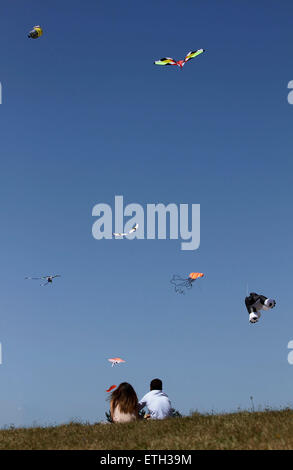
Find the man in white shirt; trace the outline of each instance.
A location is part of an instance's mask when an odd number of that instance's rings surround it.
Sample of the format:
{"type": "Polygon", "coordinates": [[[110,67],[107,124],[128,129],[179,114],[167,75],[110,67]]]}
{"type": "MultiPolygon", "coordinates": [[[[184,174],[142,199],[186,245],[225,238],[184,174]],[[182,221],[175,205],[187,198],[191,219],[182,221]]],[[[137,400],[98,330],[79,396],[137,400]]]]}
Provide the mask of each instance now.
{"type": "Polygon", "coordinates": [[[163,419],[167,418],[171,416],[171,409],[172,411],[171,403],[167,395],[162,390],[163,387],[161,379],[153,379],[150,384],[150,390],[139,402],[139,411],[146,406],[149,410],[151,419],[163,419]]]}

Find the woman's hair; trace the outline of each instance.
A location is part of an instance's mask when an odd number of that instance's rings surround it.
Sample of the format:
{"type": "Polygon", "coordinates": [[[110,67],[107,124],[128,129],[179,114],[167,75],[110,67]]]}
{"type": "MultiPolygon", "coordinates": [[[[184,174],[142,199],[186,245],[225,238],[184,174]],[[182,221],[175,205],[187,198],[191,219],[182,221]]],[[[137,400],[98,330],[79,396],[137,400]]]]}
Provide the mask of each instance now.
{"type": "Polygon", "coordinates": [[[111,403],[113,411],[118,404],[122,413],[138,413],[138,399],[135,391],[131,385],[128,382],[124,382],[119,385],[117,389],[112,392],[111,397],[111,403]]]}

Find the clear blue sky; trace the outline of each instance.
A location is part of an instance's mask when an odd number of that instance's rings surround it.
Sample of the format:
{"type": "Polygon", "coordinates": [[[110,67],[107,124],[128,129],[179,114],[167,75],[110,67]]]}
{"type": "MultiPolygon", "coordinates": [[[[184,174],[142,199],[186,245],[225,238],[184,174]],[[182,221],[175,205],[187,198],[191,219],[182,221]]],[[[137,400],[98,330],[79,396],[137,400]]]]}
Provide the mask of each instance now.
{"type": "Polygon", "coordinates": [[[284,406],[293,403],[293,367],[287,363],[287,343],[293,339],[292,297],[292,157],[293,107],[287,103],[287,84],[292,79],[293,1],[178,0],[120,1],[77,0],[44,2],[15,0],[1,4],[0,54],[0,78],[3,88],[3,103],[0,107],[1,131],[1,253],[0,340],[3,350],[3,363],[0,367],[0,426],[11,423],[19,425],[62,423],[74,418],[92,422],[103,419],[108,406],[105,388],[128,380],[141,398],[153,377],[161,377],[174,407],[187,415],[191,409],[225,411],[249,407],[251,394],[256,405],[284,406]],[[201,203],[201,245],[197,251],[181,251],[179,240],[96,241],[92,236],[92,207],[99,202],[113,204],[115,195],[123,195],[126,203],[201,203]],[[272,312],[264,313],[259,324],[249,325],[244,303],[247,282],[250,290],[276,298],[277,306],[272,312]],[[168,283],[173,274],[200,271],[207,275],[185,296],[177,296],[168,283]],[[200,47],[207,52],[186,65],[183,71],[172,67],[154,67],[153,61],[167,55],[178,59],[200,47]],[[24,277],[58,273],[63,276],[51,286],[42,289],[36,281],[24,281],[24,277]],[[35,42],[25,36],[34,24],[42,24],[45,35],[35,42]],[[117,356],[128,362],[112,370],[106,358],[117,356]]]}

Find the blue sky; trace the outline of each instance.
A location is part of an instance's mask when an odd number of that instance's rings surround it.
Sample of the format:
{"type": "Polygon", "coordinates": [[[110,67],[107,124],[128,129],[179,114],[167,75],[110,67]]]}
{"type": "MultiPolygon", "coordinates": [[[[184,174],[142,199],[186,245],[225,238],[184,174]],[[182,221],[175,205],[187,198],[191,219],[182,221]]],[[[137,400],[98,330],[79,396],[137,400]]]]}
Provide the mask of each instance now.
{"type": "Polygon", "coordinates": [[[108,407],[105,389],[126,380],[131,383],[141,398],[153,377],[161,377],[174,407],[187,415],[191,409],[225,411],[249,407],[252,395],[256,406],[292,406],[293,367],[287,363],[287,343],[293,339],[292,300],[292,147],[293,107],[287,103],[288,83],[292,78],[292,2],[228,0],[191,1],[187,0],[112,1],[82,0],[41,2],[16,0],[1,5],[1,29],[0,79],[3,89],[3,102],[0,107],[1,137],[1,255],[0,338],[4,358],[0,370],[0,426],[12,423],[19,425],[63,423],[73,418],[95,422],[103,419],[108,407]],[[100,202],[114,205],[114,195],[123,195],[126,203],[201,204],[201,245],[197,251],[181,251],[179,240],[95,240],[92,236],[92,207],[100,202]],[[247,285],[249,289],[277,299],[276,310],[263,314],[259,325],[249,325],[244,303],[247,285]],[[174,273],[187,274],[195,270],[206,274],[186,296],[177,296],[168,282],[174,273]],[[200,47],[207,52],[186,65],[183,71],[172,67],[154,67],[153,61],[167,55],[178,59],[200,47]],[[42,289],[37,282],[24,281],[24,277],[57,273],[63,275],[51,286],[42,289]],[[44,27],[44,37],[34,42],[25,36],[35,23],[44,27]],[[106,358],[120,356],[128,362],[112,370],[106,358]]]}

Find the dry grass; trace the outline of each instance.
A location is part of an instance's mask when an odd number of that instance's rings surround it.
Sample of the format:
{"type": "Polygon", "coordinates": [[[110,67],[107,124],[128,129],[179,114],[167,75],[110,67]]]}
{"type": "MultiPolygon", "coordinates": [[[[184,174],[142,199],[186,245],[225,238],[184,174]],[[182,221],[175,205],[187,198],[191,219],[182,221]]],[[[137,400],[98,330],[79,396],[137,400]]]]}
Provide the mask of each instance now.
{"type": "Polygon", "coordinates": [[[72,450],[77,449],[102,450],[181,450],[214,449],[289,449],[293,449],[293,410],[287,409],[279,411],[249,412],[242,412],[218,415],[203,415],[196,413],[188,417],[180,418],[174,418],[163,421],[143,421],[127,424],[107,424],[99,423],[94,425],[75,423],[52,427],[41,428],[41,427],[0,430],[0,449],[21,449],[25,450],[40,449],[72,450]]]}

